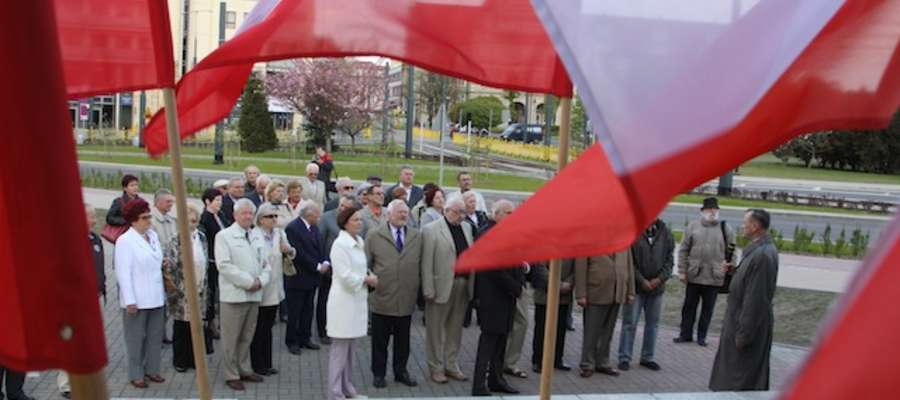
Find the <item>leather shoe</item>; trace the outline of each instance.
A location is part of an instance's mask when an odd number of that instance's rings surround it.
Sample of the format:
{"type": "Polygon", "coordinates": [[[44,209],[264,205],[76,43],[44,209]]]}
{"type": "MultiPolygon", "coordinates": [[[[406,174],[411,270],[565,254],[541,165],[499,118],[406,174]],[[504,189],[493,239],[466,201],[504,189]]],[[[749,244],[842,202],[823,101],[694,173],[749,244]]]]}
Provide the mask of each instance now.
{"type": "Polygon", "coordinates": [[[592,376],[594,372],[593,370],[589,369],[581,369],[580,372],[580,376],[583,378],[588,378],[592,376]]]}
{"type": "Polygon", "coordinates": [[[157,383],[161,383],[165,382],[165,379],[161,376],[157,374],[148,374],[144,376],[146,378],[152,382],[157,383]]]}
{"type": "Polygon", "coordinates": [[[661,368],[659,364],[653,361],[642,361],[641,360],[640,365],[649,369],[653,371],[659,371],[661,368]]]}
{"type": "Polygon", "coordinates": [[[63,392],[60,393],[60,394],[63,398],[70,399],[71,397],[71,392],[65,391],[63,392]]]}
{"type": "Polygon", "coordinates": [[[532,367],[532,371],[535,373],[541,373],[542,369],[542,366],[539,364],[533,364],[532,367]]]}
{"type": "Polygon", "coordinates": [[[332,340],[328,337],[326,336],[320,338],[320,343],[323,345],[330,345],[332,344],[332,340]]]}
{"type": "Polygon", "coordinates": [[[388,385],[384,377],[375,377],[373,380],[373,386],[376,388],[384,388],[388,385]]]}
{"type": "Polygon", "coordinates": [[[254,371],[256,374],[264,377],[269,375],[269,374],[268,370],[254,370],[254,371]]]}
{"type": "Polygon", "coordinates": [[[399,383],[401,383],[409,387],[414,387],[418,386],[418,383],[411,377],[409,373],[403,373],[395,376],[395,381],[399,383]]]}
{"type": "Polygon", "coordinates": [[[605,367],[599,367],[595,368],[596,372],[606,375],[611,376],[619,376],[620,372],[617,370],[611,367],[603,366],[605,367]]]}
{"type": "Polygon", "coordinates": [[[266,371],[267,373],[267,375],[275,375],[279,373],[280,372],[276,369],[274,368],[270,368],[266,371]]]}
{"type": "Polygon", "coordinates": [[[697,342],[698,345],[703,347],[707,347],[708,345],[707,341],[704,339],[698,339],[697,342]]]}
{"type": "Polygon", "coordinates": [[[489,386],[490,391],[495,392],[510,394],[519,394],[520,392],[516,389],[511,386],[506,382],[498,382],[494,384],[489,386]]]}
{"type": "Polygon", "coordinates": [[[259,375],[254,373],[254,374],[242,376],[240,378],[241,381],[257,383],[260,383],[264,381],[263,377],[259,375]]]}
{"type": "Polygon", "coordinates": [[[623,362],[619,362],[618,367],[619,370],[623,371],[627,371],[630,369],[630,365],[628,362],[622,361],[623,362]]]}
{"type": "Polygon", "coordinates": [[[432,373],[431,377],[434,382],[441,384],[446,384],[448,381],[447,377],[444,373],[436,372],[437,373],[432,373]]]}
{"type": "Polygon", "coordinates": [[[673,338],[673,342],[676,343],[688,343],[694,341],[690,338],[685,338],[678,336],[680,337],[677,337],[673,338]]]}
{"type": "Polygon", "coordinates": [[[468,379],[462,372],[458,371],[448,371],[444,373],[448,378],[463,382],[468,380],[468,379]]]}
{"type": "Polygon", "coordinates": [[[318,350],[322,347],[317,344],[312,342],[308,342],[301,346],[304,348],[312,350],[318,350]]]}
{"type": "Polygon", "coordinates": [[[237,391],[244,391],[245,389],[243,383],[238,380],[230,380],[226,381],[226,386],[227,386],[231,389],[237,391]]]}
{"type": "Polygon", "coordinates": [[[483,397],[492,396],[491,392],[486,389],[488,388],[483,387],[479,387],[477,388],[473,388],[472,391],[471,395],[474,397],[483,397]]]}
{"type": "Polygon", "coordinates": [[[288,347],[290,353],[296,355],[301,355],[302,351],[300,346],[296,345],[293,345],[288,347]]]}
{"type": "Polygon", "coordinates": [[[558,363],[554,365],[554,367],[556,370],[565,371],[570,371],[572,368],[569,366],[563,363],[558,363]]]}

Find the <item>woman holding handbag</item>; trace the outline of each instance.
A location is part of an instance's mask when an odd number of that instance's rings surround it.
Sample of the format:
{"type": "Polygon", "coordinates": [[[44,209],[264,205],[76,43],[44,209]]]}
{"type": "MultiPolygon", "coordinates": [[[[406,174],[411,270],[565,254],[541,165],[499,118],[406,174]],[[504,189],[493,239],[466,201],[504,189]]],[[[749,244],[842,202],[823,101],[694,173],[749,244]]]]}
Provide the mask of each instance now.
{"type": "Polygon", "coordinates": [[[296,255],[296,250],[291,247],[282,228],[277,227],[278,208],[270,203],[263,203],[256,212],[256,227],[252,229],[251,236],[259,236],[265,245],[263,251],[271,268],[271,280],[263,289],[262,300],[259,307],[256,329],[250,347],[250,355],[252,368],[256,374],[267,376],[277,374],[278,370],[272,367],[272,331],[279,303],[285,298],[283,278],[285,263],[289,264],[288,269],[293,270],[292,260],[296,255]]]}
{"type": "Polygon", "coordinates": [[[101,236],[111,243],[115,243],[119,236],[126,232],[130,227],[123,215],[123,207],[130,201],[138,198],[139,184],[138,178],[133,175],[127,174],[122,177],[121,184],[123,191],[123,195],[115,199],[112,203],[106,216],[107,225],[101,230],[101,236]]]}

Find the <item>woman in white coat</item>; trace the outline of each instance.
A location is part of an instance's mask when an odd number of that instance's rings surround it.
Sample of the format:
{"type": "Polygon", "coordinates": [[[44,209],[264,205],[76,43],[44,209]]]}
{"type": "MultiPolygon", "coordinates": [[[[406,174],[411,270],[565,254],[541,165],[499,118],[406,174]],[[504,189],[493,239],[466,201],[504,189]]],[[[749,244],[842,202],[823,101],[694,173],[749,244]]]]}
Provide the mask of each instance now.
{"type": "Polygon", "coordinates": [[[368,273],[363,238],[359,235],[363,227],[362,217],[359,208],[352,207],[343,210],[338,214],[337,223],[341,230],[332,247],[330,255],[333,272],[333,281],[327,303],[327,312],[328,318],[326,328],[328,335],[333,340],[330,349],[328,393],[328,399],[344,399],[357,397],[357,393],[351,382],[352,370],[353,344],[356,339],[366,336],[368,321],[368,307],[367,303],[368,289],[376,287],[378,280],[375,275],[368,273]]]}
{"type": "Polygon", "coordinates": [[[160,375],[161,349],[164,332],[164,313],[165,295],[162,270],[163,264],[163,255],[157,234],[151,228],[151,217],[149,203],[137,197],[122,206],[122,216],[131,227],[117,239],[115,246],[115,268],[120,297],[120,305],[123,310],[123,332],[128,362],[128,379],[135,388],[148,388],[145,378],[156,383],[164,382],[164,378],[160,375]]]}
{"type": "MultiPolygon", "coordinates": [[[[292,260],[296,255],[296,250],[291,247],[282,228],[276,226],[279,215],[277,207],[269,203],[263,203],[256,212],[256,225],[250,236],[256,236],[264,245],[264,254],[271,269],[271,280],[263,289],[262,300],[259,307],[256,329],[250,348],[251,365],[255,373],[265,376],[277,374],[278,370],[272,367],[272,331],[279,303],[285,298],[283,283],[283,268],[284,254],[292,260]]],[[[269,189],[275,183],[269,183],[269,189]]]]}

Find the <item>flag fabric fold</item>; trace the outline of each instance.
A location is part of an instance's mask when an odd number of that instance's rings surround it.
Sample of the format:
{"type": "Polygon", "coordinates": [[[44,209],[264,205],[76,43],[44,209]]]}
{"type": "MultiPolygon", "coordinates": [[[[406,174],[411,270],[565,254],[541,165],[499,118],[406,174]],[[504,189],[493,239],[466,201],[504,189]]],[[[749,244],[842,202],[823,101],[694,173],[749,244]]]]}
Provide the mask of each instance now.
{"type": "MultiPolygon", "coordinates": [[[[222,119],[231,111],[239,96],[254,62],[306,57],[336,57],[366,55],[380,55],[400,60],[440,73],[495,87],[572,96],[572,84],[529,0],[482,0],[478,1],[418,0],[375,1],[371,0],[282,0],[260,2],[237,34],[203,60],[179,82],[177,89],[179,122],[183,138],[222,119]]],[[[150,155],[157,155],[168,149],[161,110],[149,124],[145,132],[145,142],[150,155]]]]}
{"type": "Polygon", "coordinates": [[[492,230],[493,242],[481,241],[461,257],[458,267],[463,270],[514,264],[519,261],[606,254],[626,247],[662,210],[670,199],[802,133],[828,129],[882,129],[900,105],[900,2],[861,0],[802,2],[762,0],[729,10],[698,0],[674,4],[656,0],[569,3],[535,0],[536,9],[576,84],[603,150],[584,153],[578,169],[566,168],[552,182],[533,196],[517,211],[492,230]],[[611,172],[601,181],[582,179],[586,163],[611,172]],[[599,198],[582,196],[588,186],[615,188],[599,198]],[[541,231],[540,246],[520,232],[541,231]],[[590,216],[590,224],[581,222],[577,231],[562,221],[576,221],[590,216]],[[556,198],[551,213],[530,203],[546,204],[556,198]],[[594,246],[586,246],[572,234],[590,238],[594,246]],[[552,221],[543,221],[539,213],[554,214],[552,221]]]}
{"type": "Polygon", "coordinates": [[[175,71],[170,23],[166,1],[149,0],[108,1],[104,0],[54,0],[57,23],[57,29],[62,57],[67,96],[71,99],[118,92],[175,86],[175,71]]]}
{"type": "Polygon", "coordinates": [[[0,64],[0,80],[5,93],[0,99],[0,120],[4,121],[4,145],[0,147],[0,185],[8,189],[0,192],[0,313],[3,317],[3,327],[0,331],[0,365],[19,371],[62,369],[77,373],[91,373],[100,369],[108,362],[101,319],[96,278],[90,252],[73,136],[67,113],[66,94],[53,2],[49,0],[32,0],[16,3],[0,16],[0,51],[14,56],[0,64]],[[25,118],[34,114],[36,104],[47,105],[48,112],[37,118],[25,118]]]}

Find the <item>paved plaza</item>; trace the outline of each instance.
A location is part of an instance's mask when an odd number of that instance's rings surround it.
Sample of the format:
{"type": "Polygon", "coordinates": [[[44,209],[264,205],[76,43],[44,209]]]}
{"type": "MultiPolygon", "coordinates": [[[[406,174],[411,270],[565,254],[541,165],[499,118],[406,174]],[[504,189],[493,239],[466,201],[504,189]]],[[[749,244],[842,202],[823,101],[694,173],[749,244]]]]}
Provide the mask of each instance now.
{"type": "MultiPolygon", "coordinates": [[[[704,348],[694,344],[673,344],[671,339],[676,333],[673,328],[661,327],[657,348],[657,360],[664,369],[658,373],[637,366],[615,378],[597,374],[587,379],[581,378],[576,370],[554,374],[553,393],[563,395],[698,392],[706,391],[710,370],[718,342],[716,337],[711,338],[709,347],[704,348]]],[[[220,363],[222,351],[220,341],[214,341],[215,354],[208,356],[212,386],[216,398],[253,399],[265,400],[280,399],[323,399],[328,360],[328,346],[318,351],[305,350],[299,357],[289,353],[283,343],[284,323],[275,326],[275,366],[281,373],[260,384],[247,384],[246,392],[234,392],[226,387],[220,363]]],[[[151,384],[149,389],[136,389],[127,383],[127,362],[122,334],[122,312],[119,307],[114,271],[107,270],[109,298],[104,308],[104,322],[109,355],[107,381],[111,396],[125,398],[196,398],[194,373],[177,373],[172,367],[171,346],[164,346],[162,375],[167,379],[164,384],[151,384]]],[[[394,383],[389,373],[387,389],[373,388],[370,369],[371,355],[369,338],[360,339],[355,349],[353,381],[360,393],[372,398],[411,397],[419,398],[438,397],[468,397],[471,390],[471,382],[452,382],[442,385],[428,380],[425,353],[425,332],[420,311],[414,315],[411,341],[412,353],[409,365],[410,372],[419,383],[419,387],[411,388],[394,383]]],[[[772,355],[772,388],[778,388],[808,352],[796,347],[775,345],[772,355]]],[[[509,377],[509,382],[525,395],[537,395],[539,379],[530,369],[532,332],[530,328],[518,367],[529,372],[528,380],[509,377]]],[[[26,391],[38,399],[60,399],[56,386],[56,373],[48,370],[26,380],[26,391]]],[[[460,357],[461,367],[468,376],[472,374],[479,330],[475,325],[465,330],[460,357]]],[[[576,331],[568,333],[566,342],[565,361],[574,367],[578,365],[582,335],[580,313],[574,314],[576,331]]],[[[669,398],[702,398],[695,395],[680,394],[674,397],[642,396],[609,397],[637,400],[669,398]]],[[[740,399],[731,395],[715,394],[720,398],[740,399]]],[[[611,345],[615,351],[618,347],[618,334],[611,345]]],[[[594,397],[579,396],[583,400],[602,400],[594,397]]],[[[639,354],[639,343],[634,354],[639,354]]]]}

